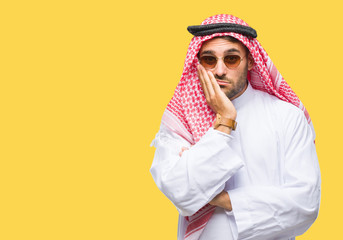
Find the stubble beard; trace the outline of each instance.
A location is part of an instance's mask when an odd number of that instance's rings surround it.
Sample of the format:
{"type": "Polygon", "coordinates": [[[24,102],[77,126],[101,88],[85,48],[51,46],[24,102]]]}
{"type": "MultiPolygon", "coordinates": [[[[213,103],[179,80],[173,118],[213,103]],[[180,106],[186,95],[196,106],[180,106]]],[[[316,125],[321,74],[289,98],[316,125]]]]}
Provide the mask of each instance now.
{"type": "MultiPolygon", "coordinates": [[[[239,79],[236,84],[234,83],[232,82],[234,81],[229,80],[232,85],[232,89],[228,91],[226,91],[223,89],[225,94],[230,100],[237,96],[239,94],[244,90],[246,86],[248,81],[247,78],[247,66],[244,71],[239,78],[239,79]]],[[[226,77],[222,78],[218,77],[217,79],[222,80],[228,80],[226,77]]],[[[224,87],[221,86],[221,88],[224,88],[224,87]]]]}

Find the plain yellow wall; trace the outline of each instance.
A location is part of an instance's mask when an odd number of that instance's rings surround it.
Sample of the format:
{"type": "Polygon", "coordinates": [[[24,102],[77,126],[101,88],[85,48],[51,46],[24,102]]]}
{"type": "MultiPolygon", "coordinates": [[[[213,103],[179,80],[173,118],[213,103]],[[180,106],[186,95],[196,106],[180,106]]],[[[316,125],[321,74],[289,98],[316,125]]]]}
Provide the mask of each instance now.
{"type": "Polygon", "coordinates": [[[322,175],[322,201],[319,217],[309,231],[298,239],[338,239],[341,230],[339,217],[343,215],[341,206],[342,160],[342,117],[341,36],[342,13],[338,1],[235,1],[84,1],[7,1],[0,4],[1,39],[0,52],[0,116],[1,121],[0,180],[0,239],[84,239],[176,239],[177,221],[177,211],[170,201],[157,189],[149,172],[155,150],[149,146],[159,128],[161,116],[180,78],[187,49],[192,36],[186,30],[187,26],[200,24],[203,19],[214,14],[227,13],[240,17],[257,30],[259,40],[283,76],[304,103],[312,117],[317,136],[316,144],[322,175]]]}

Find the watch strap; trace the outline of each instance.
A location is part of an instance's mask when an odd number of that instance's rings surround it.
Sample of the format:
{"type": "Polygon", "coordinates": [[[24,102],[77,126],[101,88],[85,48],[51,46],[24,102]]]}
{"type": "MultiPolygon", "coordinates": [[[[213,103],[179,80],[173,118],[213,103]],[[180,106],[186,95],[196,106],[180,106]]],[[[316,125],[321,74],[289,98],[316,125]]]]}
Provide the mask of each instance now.
{"type": "Polygon", "coordinates": [[[226,126],[232,129],[233,130],[235,130],[237,126],[237,122],[235,120],[221,116],[219,113],[217,113],[216,118],[215,124],[214,125],[214,129],[218,128],[221,124],[222,125],[226,126]]]}

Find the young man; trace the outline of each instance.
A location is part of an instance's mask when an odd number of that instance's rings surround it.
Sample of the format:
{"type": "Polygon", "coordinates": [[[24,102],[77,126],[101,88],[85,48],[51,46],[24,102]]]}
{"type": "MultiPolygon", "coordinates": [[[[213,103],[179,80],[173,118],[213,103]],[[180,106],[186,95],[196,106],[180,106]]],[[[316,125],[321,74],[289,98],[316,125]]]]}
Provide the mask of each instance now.
{"type": "Polygon", "coordinates": [[[187,29],[195,36],[190,44],[181,80],[162,118],[161,128],[152,144],[157,148],[151,170],[152,175],[158,187],[173,203],[180,213],[179,222],[178,239],[222,240],[227,239],[293,239],[307,230],[317,217],[320,199],[320,172],[314,144],[315,135],[309,115],[298,98],[286,83],[256,39],[256,32],[240,19],[230,15],[217,15],[207,19],[199,26],[192,26],[187,29]]]}

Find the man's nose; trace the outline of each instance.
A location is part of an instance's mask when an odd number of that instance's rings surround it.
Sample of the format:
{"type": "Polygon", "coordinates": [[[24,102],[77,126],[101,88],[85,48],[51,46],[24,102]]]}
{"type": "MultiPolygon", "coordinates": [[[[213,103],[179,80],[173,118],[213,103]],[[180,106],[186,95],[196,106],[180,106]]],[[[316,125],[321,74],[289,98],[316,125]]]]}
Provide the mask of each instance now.
{"type": "Polygon", "coordinates": [[[214,73],[214,75],[222,76],[227,74],[227,68],[224,62],[220,59],[218,59],[218,61],[213,73],[214,73]]]}

